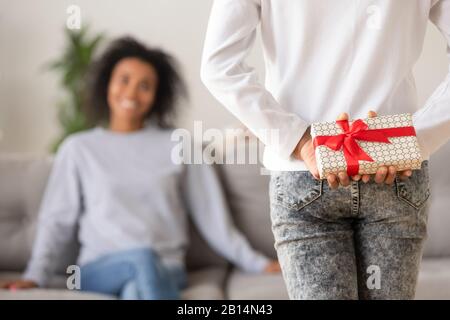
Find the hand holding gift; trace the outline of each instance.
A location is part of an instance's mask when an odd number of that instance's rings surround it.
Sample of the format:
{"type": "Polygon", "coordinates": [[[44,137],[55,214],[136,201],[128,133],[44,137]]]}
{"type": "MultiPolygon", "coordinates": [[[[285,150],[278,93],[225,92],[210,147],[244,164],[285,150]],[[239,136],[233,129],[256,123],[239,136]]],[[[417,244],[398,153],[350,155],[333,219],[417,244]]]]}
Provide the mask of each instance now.
{"type": "Polygon", "coordinates": [[[350,184],[350,177],[356,181],[361,179],[365,183],[369,181],[371,174],[375,174],[375,182],[380,183],[393,184],[398,170],[402,181],[412,174],[411,169],[419,169],[422,161],[419,148],[412,123],[411,116],[407,114],[401,115],[377,117],[376,113],[371,111],[368,119],[350,122],[346,113],[341,114],[336,122],[322,123],[313,124],[311,128],[311,134],[307,133],[302,139],[294,152],[294,156],[304,161],[313,176],[317,179],[326,178],[331,188],[336,188],[340,185],[345,186],[350,184]]]}

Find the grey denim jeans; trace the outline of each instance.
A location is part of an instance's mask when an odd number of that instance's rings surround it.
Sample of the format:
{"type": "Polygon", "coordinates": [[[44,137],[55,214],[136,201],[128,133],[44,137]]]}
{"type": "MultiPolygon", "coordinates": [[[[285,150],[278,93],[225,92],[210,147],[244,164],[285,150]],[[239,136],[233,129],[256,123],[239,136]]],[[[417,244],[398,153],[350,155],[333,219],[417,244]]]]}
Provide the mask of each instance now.
{"type": "Polygon", "coordinates": [[[405,181],[396,178],[394,185],[376,184],[372,179],[368,184],[352,181],[350,186],[332,190],[328,185],[326,180],[317,180],[307,171],[281,172],[272,172],[270,185],[271,217],[276,249],[289,295],[290,299],[410,299],[414,298],[423,245],[427,232],[427,212],[425,205],[430,194],[429,184],[428,161],[424,161],[421,170],[414,170],[412,176],[405,181]]]}

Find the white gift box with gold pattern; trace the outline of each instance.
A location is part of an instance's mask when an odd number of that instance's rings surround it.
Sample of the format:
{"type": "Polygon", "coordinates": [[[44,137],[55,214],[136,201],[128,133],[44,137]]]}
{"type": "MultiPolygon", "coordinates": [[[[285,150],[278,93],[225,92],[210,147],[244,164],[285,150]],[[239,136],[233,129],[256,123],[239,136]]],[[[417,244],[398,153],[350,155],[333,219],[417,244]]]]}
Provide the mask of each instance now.
{"type": "Polygon", "coordinates": [[[341,140],[342,146],[336,151],[325,144],[316,144],[315,154],[317,163],[321,179],[326,178],[328,174],[344,171],[362,174],[374,174],[380,166],[395,166],[398,171],[409,169],[420,169],[423,160],[413,126],[411,114],[401,114],[397,115],[388,115],[347,122],[350,129],[346,131],[337,121],[333,122],[314,123],[311,127],[311,134],[313,139],[322,139],[341,140]],[[373,161],[357,159],[357,157],[351,157],[352,151],[345,147],[354,145],[353,150],[359,146],[363,153],[369,156],[373,161]],[[358,136],[377,135],[384,134],[384,131],[388,133],[385,137],[387,142],[367,141],[358,138],[358,136]],[[353,135],[351,128],[356,121],[360,128],[364,126],[366,128],[353,135]],[[395,136],[389,135],[389,132],[403,132],[404,136],[395,136]],[[353,171],[349,170],[349,164],[352,163],[349,158],[353,159],[353,171]],[[404,132],[410,132],[405,135],[404,132]],[[346,141],[349,139],[354,141],[346,141]]]}

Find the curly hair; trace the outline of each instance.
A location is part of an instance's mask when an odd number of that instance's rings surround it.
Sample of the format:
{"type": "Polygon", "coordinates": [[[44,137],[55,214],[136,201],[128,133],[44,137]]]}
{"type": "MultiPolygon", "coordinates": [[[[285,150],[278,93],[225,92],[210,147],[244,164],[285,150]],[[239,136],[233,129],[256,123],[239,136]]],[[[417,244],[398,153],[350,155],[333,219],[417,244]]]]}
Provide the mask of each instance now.
{"type": "Polygon", "coordinates": [[[112,42],[102,55],[92,64],[87,77],[87,83],[84,109],[88,123],[93,126],[101,124],[108,121],[110,116],[110,110],[107,100],[108,87],[113,70],[119,61],[125,58],[137,58],[151,65],[156,71],[158,78],[158,85],[155,100],[153,105],[145,119],[155,119],[159,127],[164,128],[173,128],[175,119],[177,114],[177,107],[180,98],[188,98],[187,89],[178,69],[178,63],[174,58],[162,50],[153,48],[149,48],[130,37],[122,37],[112,42]]]}

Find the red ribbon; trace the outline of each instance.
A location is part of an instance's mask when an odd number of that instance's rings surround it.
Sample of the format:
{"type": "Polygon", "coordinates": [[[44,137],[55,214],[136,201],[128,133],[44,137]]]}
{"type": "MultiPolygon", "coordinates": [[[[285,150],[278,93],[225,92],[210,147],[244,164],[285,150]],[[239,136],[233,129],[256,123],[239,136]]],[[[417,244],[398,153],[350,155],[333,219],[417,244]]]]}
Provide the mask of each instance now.
{"type": "Polygon", "coordinates": [[[334,136],[316,136],[314,139],[314,148],[321,145],[325,145],[335,151],[339,151],[342,147],[347,166],[347,172],[349,176],[353,176],[359,174],[359,160],[363,160],[372,162],[374,161],[358,144],[356,140],[370,141],[384,143],[391,143],[387,137],[416,136],[415,128],[411,126],[407,127],[379,129],[368,129],[368,126],[362,119],[355,120],[349,127],[348,120],[337,120],[336,123],[340,126],[344,133],[334,136]]]}

